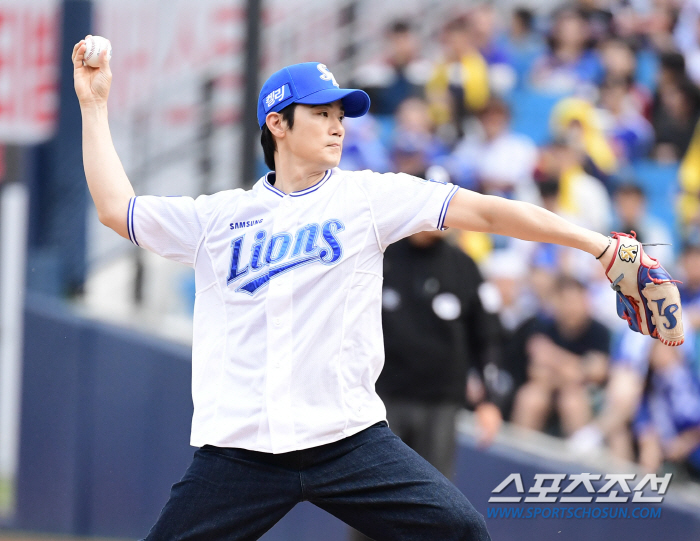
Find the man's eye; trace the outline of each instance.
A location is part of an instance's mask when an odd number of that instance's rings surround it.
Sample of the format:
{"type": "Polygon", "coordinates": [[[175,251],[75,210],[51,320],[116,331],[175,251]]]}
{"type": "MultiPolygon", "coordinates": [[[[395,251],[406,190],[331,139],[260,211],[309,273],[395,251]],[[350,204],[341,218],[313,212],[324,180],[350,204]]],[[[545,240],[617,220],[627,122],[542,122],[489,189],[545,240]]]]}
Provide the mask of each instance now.
{"type": "Polygon", "coordinates": [[[344,118],[342,115],[340,118],[340,122],[342,123],[344,119],[344,118]]]}

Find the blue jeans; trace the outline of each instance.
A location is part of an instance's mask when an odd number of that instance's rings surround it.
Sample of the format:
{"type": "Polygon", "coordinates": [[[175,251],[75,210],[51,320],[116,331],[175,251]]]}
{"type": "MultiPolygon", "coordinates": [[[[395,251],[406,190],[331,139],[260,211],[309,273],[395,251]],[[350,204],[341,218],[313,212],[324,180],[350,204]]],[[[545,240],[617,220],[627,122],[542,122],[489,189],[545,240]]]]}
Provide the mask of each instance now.
{"type": "Polygon", "coordinates": [[[170,497],[146,541],[223,540],[247,541],[258,539],[299,502],[308,500],[376,541],[491,541],[484,520],[460,491],[433,467],[394,435],[384,421],[351,437],[323,446],[276,455],[233,448],[203,447],[195,452],[192,463],[181,481],[173,485],[170,497]]]}

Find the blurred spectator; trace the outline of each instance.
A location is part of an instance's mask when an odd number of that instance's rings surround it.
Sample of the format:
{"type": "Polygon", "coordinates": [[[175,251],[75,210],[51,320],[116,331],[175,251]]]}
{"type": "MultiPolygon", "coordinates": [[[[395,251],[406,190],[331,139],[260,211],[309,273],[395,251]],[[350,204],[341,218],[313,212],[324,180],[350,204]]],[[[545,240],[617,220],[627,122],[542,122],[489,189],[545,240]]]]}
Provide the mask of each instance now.
{"type": "Polygon", "coordinates": [[[686,55],[695,50],[698,46],[699,37],[700,11],[700,2],[697,0],[680,0],[681,8],[679,14],[677,23],[674,29],[674,41],[679,50],[686,55]]]}
{"type": "MultiPolygon", "coordinates": [[[[384,254],[383,323],[386,358],[384,369],[375,385],[387,408],[387,417],[393,431],[446,476],[451,477],[454,464],[456,414],[465,402],[467,370],[470,365],[482,368],[497,359],[497,322],[494,316],[484,311],[478,293],[482,279],[476,264],[458,249],[446,242],[442,231],[421,232],[390,246],[384,254]]],[[[482,395],[477,411],[482,431],[482,442],[489,443],[500,425],[500,416],[494,416],[494,405],[482,401],[487,397],[482,395]]]]}
{"type": "Polygon", "coordinates": [[[549,201],[556,201],[553,208],[545,207],[578,224],[603,233],[608,233],[610,229],[611,217],[611,205],[609,196],[602,183],[596,178],[586,173],[583,167],[584,157],[580,152],[562,143],[555,143],[541,149],[540,156],[535,176],[541,188],[546,188],[549,201]]]}
{"type": "Polygon", "coordinates": [[[518,86],[523,86],[536,58],[545,53],[546,47],[544,39],[534,28],[534,13],[528,7],[516,7],[513,12],[508,32],[502,39],[503,47],[511,61],[516,73],[518,86]]]}
{"type": "Polygon", "coordinates": [[[527,340],[526,347],[529,362],[528,367],[529,381],[517,392],[513,413],[513,422],[521,426],[537,430],[545,429],[554,402],[563,434],[568,436],[585,426],[592,418],[593,410],[591,393],[599,390],[606,378],[610,339],[609,332],[605,326],[592,319],[585,286],[573,278],[562,276],[556,282],[554,301],[554,321],[541,320],[536,333],[527,340]]]}
{"type": "MultiPolygon", "coordinates": [[[[505,417],[510,415],[515,390],[527,381],[527,358],[523,353],[525,348],[523,344],[530,332],[530,323],[540,307],[536,295],[530,290],[531,282],[540,285],[543,277],[535,270],[531,271],[524,256],[516,250],[499,250],[492,253],[482,266],[487,281],[480,286],[479,296],[485,310],[498,316],[500,324],[500,341],[502,353],[497,372],[491,371],[495,377],[489,379],[489,372],[485,373],[490,387],[498,391],[499,406],[505,417]]],[[[548,281],[548,275],[543,278],[548,281]]]]}
{"type": "Polygon", "coordinates": [[[635,420],[634,427],[639,441],[639,462],[647,471],[654,472],[660,468],[664,460],[678,464],[684,464],[696,478],[700,478],[700,385],[683,359],[684,349],[665,346],[656,341],[651,347],[650,358],[651,378],[635,420]]]}
{"type": "Polygon", "coordinates": [[[485,308],[488,312],[497,314],[502,327],[509,331],[514,331],[517,327],[534,314],[537,308],[537,302],[528,291],[528,278],[529,268],[527,263],[521,255],[516,250],[501,250],[492,253],[482,266],[487,280],[480,290],[480,297],[485,308]]]}
{"type": "Polygon", "coordinates": [[[640,25],[639,30],[643,32],[646,38],[657,53],[663,53],[675,51],[676,49],[673,36],[673,31],[678,19],[678,9],[674,0],[657,0],[652,3],[652,8],[648,16],[643,18],[640,25]]]}
{"type": "Polygon", "coordinates": [[[654,150],[654,158],[662,163],[678,162],[684,155],[688,149],[700,114],[700,97],[694,84],[688,79],[684,77],[679,79],[660,82],[654,100],[652,112],[652,122],[656,135],[656,144],[654,150]]]}
{"type": "Polygon", "coordinates": [[[582,164],[586,171],[605,183],[611,174],[615,172],[618,166],[617,160],[612,146],[607,139],[604,131],[603,120],[598,112],[589,101],[583,99],[571,97],[560,100],[551,111],[550,125],[554,139],[563,142],[580,153],[583,159],[582,164]]]}
{"type": "Polygon", "coordinates": [[[442,156],[447,154],[448,150],[444,143],[434,134],[434,126],[429,107],[426,101],[420,98],[409,98],[400,104],[396,114],[396,124],[390,150],[395,172],[402,172],[423,178],[425,178],[428,167],[442,156]]]}
{"type": "Polygon", "coordinates": [[[683,4],[674,32],[674,37],[675,43],[684,56],[686,61],[688,75],[696,84],[700,84],[700,3],[696,0],[686,0],[683,4]]]}
{"type": "Polygon", "coordinates": [[[371,112],[378,115],[389,115],[394,114],[399,104],[407,98],[423,95],[423,88],[430,75],[431,66],[428,61],[420,58],[420,46],[419,41],[409,22],[403,20],[394,22],[385,32],[386,56],[378,62],[364,65],[357,69],[354,78],[354,84],[368,93],[371,99],[371,112]]]}
{"type": "Polygon", "coordinates": [[[675,84],[686,79],[685,62],[684,56],[675,51],[663,53],[659,57],[659,68],[657,74],[657,87],[663,87],[671,84],[675,84]]]}
{"type": "Polygon", "coordinates": [[[487,63],[489,70],[489,79],[491,90],[500,95],[506,94],[515,86],[517,77],[507,50],[501,43],[497,36],[498,26],[498,13],[492,4],[482,2],[470,10],[468,16],[472,36],[475,44],[487,63]]]}
{"type": "Polygon", "coordinates": [[[620,81],[628,82],[629,88],[627,93],[629,104],[638,112],[646,117],[650,114],[651,102],[652,97],[648,88],[636,82],[637,72],[637,59],[634,49],[628,41],[617,38],[610,38],[599,45],[605,80],[620,81]]]}
{"type": "Polygon", "coordinates": [[[640,113],[633,90],[631,78],[622,79],[609,76],[604,81],[600,90],[600,108],[601,120],[608,137],[612,144],[617,158],[623,163],[628,164],[634,160],[645,157],[651,148],[654,138],[653,128],[647,119],[640,113]]]}
{"type": "Polygon", "coordinates": [[[614,193],[614,205],[615,217],[612,228],[617,231],[626,232],[634,230],[637,234],[637,238],[641,243],[656,244],[665,244],[665,245],[645,247],[645,251],[651,256],[661,260],[667,265],[671,265],[674,259],[673,251],[671,246],[673,239],[668,227],[660,220],[649,214],[646,207],[646,198],[643,189],[635,184],[627,183],[619,186],[614,193]]]}
{"type": "Polygon", "coordinates": [[[571,449],[582,455],[601,449],[605,441],[613,455],[625,460],[633,461],[635,457],[634,438],[630,427],[640,405],[648,370],[649,352],[653,342],[643,335],[625,329],[616,343],[611,356],[610,369],[602,408],[596,420],[582,428],[573,434],[569,441],[571,449]]]}
{"type": "Polygon", "coordinates": [[[470,115],[483,109],[488,101],[490,94],[488,64],[478,49],[475,38],[472,34],[469,19],[464,16],[453,19],[445,25],[441,35],[443,58],[435,67],[432,76],[426,86],[426,91],[435,123],[440,129],[440,135],[446,142],[454,142],[464,131],[463,123],[470,115]]]}
{"type": "Polygon", "coordinates": [[[687,230],[683,233],[687,234],[694,230],[695,234],[700,233],[700,120],[695,128],[692,138],[687,151],[682,160],[679,171],[679,180],[681,191],[678,208],[682,224],[687,230]]]}
{"type": "Polygon", "coordinates": [[[531,83],[538,91],[550,93],[566,93],[577,92],[590,95],[593,86],[599,82],[602,77],[602,66],[598,56],[594,49],[590,25],[584,14],[579,10],[567,7],[560,10],[554,15],[554,22],[549,38],[549,51],[535,61],[531,74],[531,83]]]}
{"type": "MultiPolygon", "coordinates": [[[[700,245],[696,242],[689,242],[684,245],[683,252],[680,259],[681,278],[682,282],[678,284],[683,308],[683,319],[686,326],[685,330],[686,334],[697,334],[700,330],[700,245]]],[[[700,378],[700,352],[696,352],[691,361],[693,371],[700,378]]]]}
{"type": "Polygon", "coordinates": [[[532,176],[537,160],[537,147],[527,136],[513,133],[510,129],[510,111],[506,103],[499,98],[492,97],[478,116],[478,129],[467,135],[456,147],[447,163],[453,181],[464,187],[477,189],[483,193],[499,195],[510,198],[533,200],[534,186],[532,176]]]}
{"type": "Polygon", "coordinates": [[[610,3],[605,1],[597,0],[577,0],[576,5],[581,14],[585,17],[589,24],[591,37],[596,44],[609,37],[613,30],[613,15],[610,9],[610,3]]]}

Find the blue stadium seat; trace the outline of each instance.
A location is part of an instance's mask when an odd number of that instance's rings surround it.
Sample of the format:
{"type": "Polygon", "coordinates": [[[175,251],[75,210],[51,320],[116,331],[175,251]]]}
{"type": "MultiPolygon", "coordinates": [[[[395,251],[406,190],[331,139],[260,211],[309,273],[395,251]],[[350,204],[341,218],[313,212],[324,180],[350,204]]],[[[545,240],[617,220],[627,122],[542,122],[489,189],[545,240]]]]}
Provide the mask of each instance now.
{"type": "Polygon", "coordinates": [[[545,144],[550,140],[549,119],[552,108],[563,96],[559,94],[545,94],[529,89],[520,89],[512,92],[507,98],[512,112],[512,120],[511,125],[514,132],[526,135],[533,139],[537,145],[545,144]]]}
{"type": "Polygon", "coordinates": [[[396,122],[393,115],[375,115],[375,119],[377,123],[379,134],[379,138],[382,144],[387,148],[391,148],[392,141],[394,136],[394,131],[396,122]]]}
{"type": "Polygon", "coordinates": [[[635,182],[641,186],[647,196],[649,212],[663,221],[673,232],[677,230],[675,218],[675,206],[678,189],[678,164],[661,164],[649,159],[645,159],[631,164],[635,182]]]}

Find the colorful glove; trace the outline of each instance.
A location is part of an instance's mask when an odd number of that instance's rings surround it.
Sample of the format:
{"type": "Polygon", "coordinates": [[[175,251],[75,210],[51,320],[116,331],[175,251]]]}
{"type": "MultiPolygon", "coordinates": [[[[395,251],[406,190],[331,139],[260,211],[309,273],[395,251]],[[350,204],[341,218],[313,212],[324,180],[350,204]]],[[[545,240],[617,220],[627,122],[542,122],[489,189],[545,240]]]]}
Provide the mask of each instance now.
{"type": "Polygon", "coordinates": [[[617,311],[619,316],[627,321],[630,328],[637,332],[657,338],[665,345],[674,346],[681,345],[684,341],[680,295],[675,282],[657,260],[650,258],[653,262],[652,266],[645,265],[642,261],[644,252],[641,243],[636,240],[636,235],[633,230],[632,235],[621,233],[612,233],[610,249],[614,248],[613,258],[607,268],[606,275],[612,284],[612,288],[617,292],[617,311]]]}

